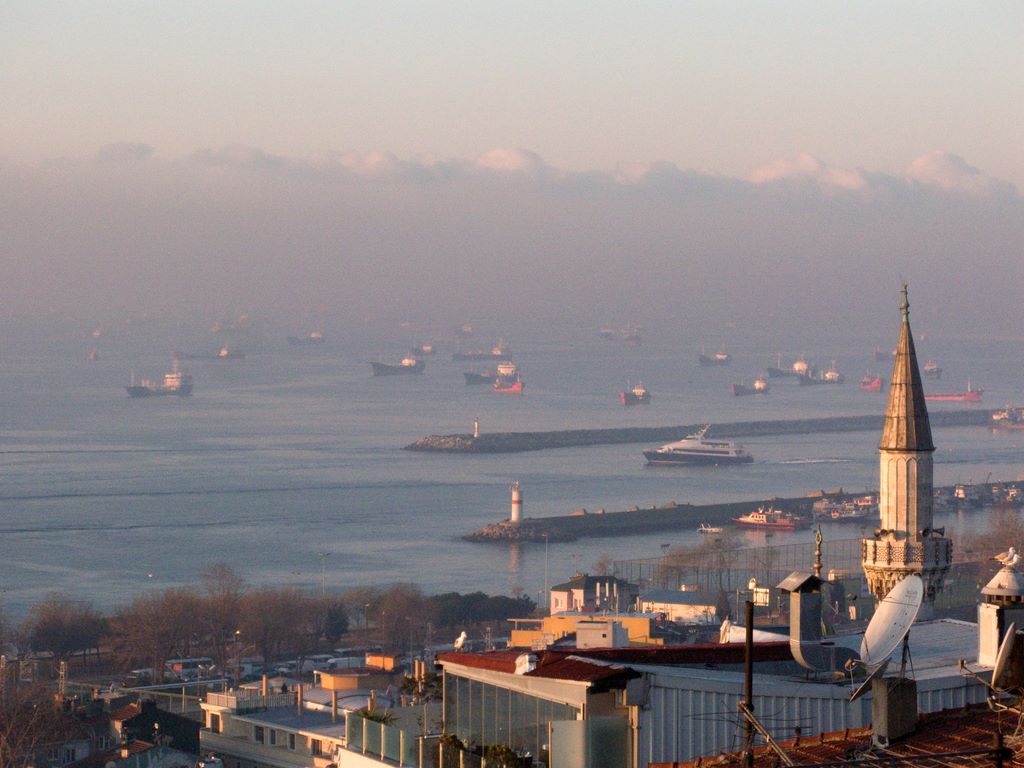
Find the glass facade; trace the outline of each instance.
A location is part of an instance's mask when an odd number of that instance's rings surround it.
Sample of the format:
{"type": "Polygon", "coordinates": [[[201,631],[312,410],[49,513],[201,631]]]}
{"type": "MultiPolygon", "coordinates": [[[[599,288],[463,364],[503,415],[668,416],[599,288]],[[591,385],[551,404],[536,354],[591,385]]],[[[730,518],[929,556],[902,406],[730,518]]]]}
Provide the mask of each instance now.
{"type": "Polygon", "coordinates": [[[457,736],[466,744],[483,746],[502,743],[523,754],[528,753],[536,758],[548,749],[548,722],[576,720],[580,714],[577,708],[482,682],[445,673],[444,713],[447,730],[457,736]]]}

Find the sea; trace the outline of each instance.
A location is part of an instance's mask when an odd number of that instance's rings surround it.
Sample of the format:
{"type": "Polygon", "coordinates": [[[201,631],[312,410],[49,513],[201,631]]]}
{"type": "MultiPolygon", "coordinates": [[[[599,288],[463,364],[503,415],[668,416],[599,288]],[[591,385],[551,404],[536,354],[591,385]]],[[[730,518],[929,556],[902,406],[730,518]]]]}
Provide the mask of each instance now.
{"type": "MultiPolygon", "coordinates": [[[[528,518],[566,514],[578,509],[614,511],[678,501],[693,504],[799,495],[818,489],[869,490],[878,486],[878,433],[864,432],[752,438],[744,441],[756,462],[739,467],[646,467],[639,444],[594,446],[502,455],[448,455],[405,451],[402,447],[427,434],[469,433],[476,417],[482,432],[647,426],[884,413],[886,397],[857,388],[867,370],[889,377],[899,318],[889,339],[842,338],[822,328],[810,339],[727,339],[732,365],[700,368],[696,359],[705,340],[645,333],[642,345],[602,339],[596,329],[572,329],[507,339],[527,387],[521,396],[496,394],[485,386],[466,386],[462,371],[483,370],[489,363],[452,361],[455,348],[489,348],[497,338],[456,339],[453,333],[425,337],[411,330],[325,333],[324,344],[291,346],[284,337],[295,329],[221,332],[151,320],[107,324],[102,329],[14,316],[0,321],[0,611],[15,621],[54,591],[110,612],[146,591],[192,585],[209,565],[227,563],[253,585],[291,585],[332,594],[350,587],[408,582],[429,593],[478,591],[540,598],[544,588],[603,561],[656,557],[668,547],[697,542],[696,529],[542,545],[466,543],[459,537],[509,515],[511,482],[520,481],[528,518]],[[192,397],[129,398],[124,388],[131,373],[157,380],[171,367],[171,350],[213,355],[223,343],[245,354],[244,358],[188,360],[195,385],[192,397]],[[767,396],[733,397],[731,383],[749,383],[769,365],[789,365],[801,354],[823,369],[833,362],[847,379],[842,386],[799,387],[792,379],[773,380],[767,396]],[[435,344],[423,375],[373,377],[367,361],[397,362],[415,341],[435,344]],[[618,392],[639,381],[652,392],[651,404],[624,407],[618,392]]],[[[929,339],[917,341],[920,362],[933,357],[945,371],[929,390],[984,388],[982,409],[1021,403],[1022,340],[929,339]]],[[[1018,479],[1024,471],[1024,433],[974,428],[935,428],[935,483],[1018,479]]],[[[950,533],[989,526],[985,512],[936,520],[950,533]]],[[[856,538],[850,526],[825,526],[825,537],[856,538]]],[[[933,403],[930,410],[969,408],[969,403],[933,403]]],[[[799,541],[812,535],[807,531],[777,535],[799,541]]]]}

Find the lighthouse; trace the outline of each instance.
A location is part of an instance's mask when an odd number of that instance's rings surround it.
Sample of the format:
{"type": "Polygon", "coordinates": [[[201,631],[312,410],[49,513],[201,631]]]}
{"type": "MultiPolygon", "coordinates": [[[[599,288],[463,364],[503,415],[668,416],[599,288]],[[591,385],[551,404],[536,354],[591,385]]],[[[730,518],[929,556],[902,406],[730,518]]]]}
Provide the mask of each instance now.
{"type": "Polygon", "coordinates": [[[519,481],[515,481],[511,486],[511,507],[510,522],[515,525],[520,524],[522,517],[522,494],[519,481]]]}

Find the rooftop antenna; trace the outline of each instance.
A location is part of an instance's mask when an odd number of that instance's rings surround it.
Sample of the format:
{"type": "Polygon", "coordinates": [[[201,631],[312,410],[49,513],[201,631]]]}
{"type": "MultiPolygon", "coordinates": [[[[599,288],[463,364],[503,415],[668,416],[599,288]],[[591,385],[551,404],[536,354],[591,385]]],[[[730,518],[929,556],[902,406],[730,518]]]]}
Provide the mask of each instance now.
{"type": "Polygon", "coordinates": [[[1021,671],[1018,664],[1017,669],[1010,664],[1020,637],[1015,623],[1011,623],[1008,628],[1000,644],[992,670],[991,679],[987,680],[968,668],[964,659],[959,659],[959,669],[962,675],[973,678],[989,689],[990,693],[988,700],[990,708],[996,711],[1000,711],[1012,709],[1020,710],[1020,703],[1015,707],[1009,707],[998,703],[997,699],[1002,694],[1008,694],[1015,691],[1019,693],[1022,686],[1021,671]]]}

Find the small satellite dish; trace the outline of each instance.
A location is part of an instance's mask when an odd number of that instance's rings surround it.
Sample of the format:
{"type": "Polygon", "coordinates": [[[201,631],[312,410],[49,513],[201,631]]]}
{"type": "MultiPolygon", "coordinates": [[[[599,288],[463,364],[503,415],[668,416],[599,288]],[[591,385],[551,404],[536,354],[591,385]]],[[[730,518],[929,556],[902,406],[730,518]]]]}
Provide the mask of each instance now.
{"type": "Polygon", "coordinates": [[[850,701],[854,701],[858,699],[868,691],[872,684],[873,680],[882,676],[888,667],[889,660],[888,658],[877,666],[874,669],[855,691],[851,696],[850,701]]]}
{"type": "Polygon", "coordinates": [[[860,649],[861,660],[869,670],[886,661],[900,644],[915,620],[922,604],[924,595],[924,587],[922,579],[917,574],[911,574],[900,582],[883,598],[865,632],[860,649]]]}
{"type": "Polygon", "coordinates": [[[1015,623],[1011,623],[1008,628],[998,650],[991,677],[991,687],[997,690],[1000,688],[1000,679],[1005,671],[1013,650],[1016,634],[1016,627],[1015,623]]]}

